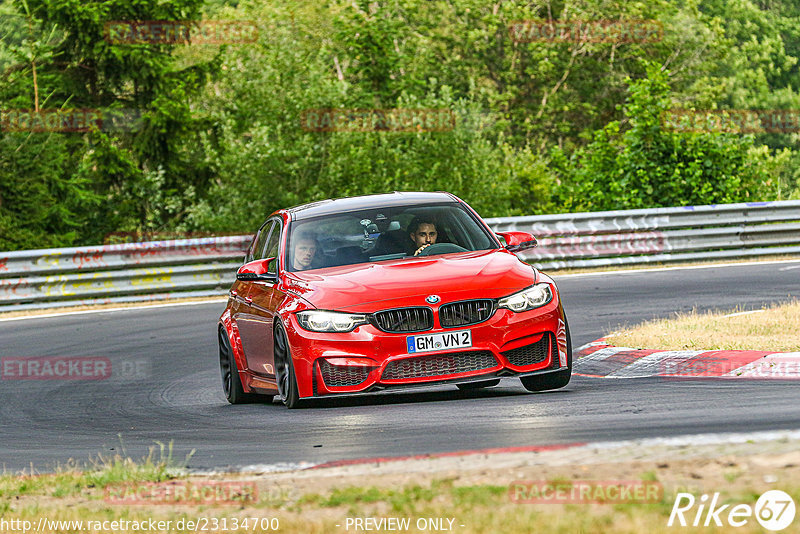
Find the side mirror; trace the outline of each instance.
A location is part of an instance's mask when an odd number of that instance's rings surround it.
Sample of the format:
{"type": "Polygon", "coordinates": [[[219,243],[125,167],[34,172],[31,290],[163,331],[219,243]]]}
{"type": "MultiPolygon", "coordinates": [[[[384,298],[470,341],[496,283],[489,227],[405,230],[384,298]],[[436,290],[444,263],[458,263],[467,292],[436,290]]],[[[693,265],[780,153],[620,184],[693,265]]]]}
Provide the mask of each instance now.
{"type": "Polygon", "coordinates": [[[236,279],[242,281],[269,281],[273,282],[277,281],[278,276],[276,272],[268,272],[269,264],[276,261],[276,257],[271,257],[269,258],[260,260],[256,260],[245,264],[238,269],[236,279]]]}
{"type": "Polygon", "coordinates": [[[503,238],[506,244],[505,249],[513,253],[518,252],[536,247],[538,243],[535,237],[531,233],[516,231],[509,231],[507,232],[498,232],[497,235],[503,238]]]}

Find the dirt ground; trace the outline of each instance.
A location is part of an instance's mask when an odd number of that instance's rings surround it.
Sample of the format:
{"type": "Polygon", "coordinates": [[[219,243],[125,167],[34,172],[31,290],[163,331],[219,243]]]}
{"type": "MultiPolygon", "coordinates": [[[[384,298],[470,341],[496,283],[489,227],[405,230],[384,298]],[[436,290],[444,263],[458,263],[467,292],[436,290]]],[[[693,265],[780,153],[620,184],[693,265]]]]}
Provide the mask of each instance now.
{"type": "MultiPolygon", "coordinates": [[[[720,492],[727,503],[755,504],[760,494],[771,489],[782,489],[800,500],[800,430],[726,436],[716,435],[581,445],[535,452],[507,452],[455,454],[424,458],[398,459],[274,472],[275,466],[252,466],[237,472],[194,474],[187,480],[198,487],[213,480],[257,485],[256,499],[248,502],[201,505],[147,502],[135,504],[109,503],[101,487],[83,488],[79,493],[66,496],[23,495],[11,499],[0,517],[19,517],[36,521],[43,516],[53,519],[172,519],[202,518],[232,521],[248,518],[270,518],[281,523],[279,529],[248,529],[235,532],[286,532],[309,533],[390,531],[385,528],[356,528],[346,522],[357,519],[406,518],[413,522],[422,521],[426,528],[407,528],[407,532],[455,531],[463,533],[590,532],[675,532],[666,524],[678,492],[699,496],[720,492]],[[510,489],[523,482],[544,481],[562,484],[577,480],[602,482],[645,481],[661,483],[664,497],[651,504],[580,503],[576,504],[514,503],[510,489]],[[426,524],[424,520],[455,522],[447,528],[444,523],[426,524]]],[[[756,520],[736,532],[763,532],[756,520]]],[[[108,534],[106,529],[80,531],[108,534]]],[[[190,528],[162,532],[187,532],[190,528]]],[[[187,483],[178,479],[167,484],[187,483]]]]}
{"type": "Polygon", "coordinates": [[[491,454],[476,454],[362,464],[248,476],[243,478],[256,481],[261,492],[286,495],[290,498],[307,493],[321,493],[346,486],[394,488],[410,484],[425,485],[437,479],[452,479],[455,485],[505,485],[521,480],[579,479],[606,480],[641,480],[645,473],[651,473],[663,484],[666,493],[676,490],[700,493],[722,490],[768,489],[779,483],[800,482],[800,433],[787,433],[769,441],[746,440],[742,443],[669,444],[669,440],[601,444],[538,452],[522,452],[491,454]]]}

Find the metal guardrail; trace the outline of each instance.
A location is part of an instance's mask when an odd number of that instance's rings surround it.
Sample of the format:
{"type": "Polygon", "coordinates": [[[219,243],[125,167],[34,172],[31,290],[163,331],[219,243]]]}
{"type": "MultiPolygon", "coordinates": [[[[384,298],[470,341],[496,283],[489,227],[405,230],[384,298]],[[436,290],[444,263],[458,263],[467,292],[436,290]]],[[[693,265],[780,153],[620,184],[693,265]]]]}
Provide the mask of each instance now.
{"type": "MultiPolygon", "coordinates": [[[[800,254],[800,201],[769,202],[502,218],[486,219],[493,231],[521,230],[533,233],[539,239],[539,247],[520,253],[524,259],[545,270],[775,255],[800,254]]],[[[228,236],[74,248],[0,252],[0,311],[21,310],[101,303],[127,302],[185,297],[226,295],[252,236],[228,236]]]]}
{"type": "Polygon", "coordinates": [[[539,239],[539,247],[523,252],[520,256],[543,270],[706,260],[760,256],[800,254],[800,200],[631,210],[486,219],[495,232],[517,230],[533,233],[539,239]]]}
{"type": "Polygon", "coordinates": [[[228,236],[58,249],[31,250],[0,253],[0,311],[70,306],[88,304],[129,302],[198,296],[217,296],[226,294],[242,261],[252,236],[228,236]]]}

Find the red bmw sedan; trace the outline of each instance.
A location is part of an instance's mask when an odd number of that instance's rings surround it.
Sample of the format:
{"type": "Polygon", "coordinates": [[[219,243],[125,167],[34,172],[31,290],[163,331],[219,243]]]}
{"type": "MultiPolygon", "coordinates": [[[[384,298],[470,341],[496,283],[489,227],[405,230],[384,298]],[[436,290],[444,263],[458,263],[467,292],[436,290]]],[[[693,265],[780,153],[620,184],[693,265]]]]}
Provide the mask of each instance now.
{"type": "Polygon", "coordinates": [[[518,377],[527,390],[540,391],[565,387],[571,378],[572,350],[568,323],[554,280],[519,259],[514,253],[537,245],[534,236],[523,232],[494,233],[472,208],[452,194],[442,193],[394,193],[320,201],[274,212],[256,233],[219,322],[219,354],[224,393],[230,403],[271,401],[276,394],[289,409],[300,406],[304,400],[437,384],[452,384],[462,389],[493,387],[504,377],[518,377]]]}

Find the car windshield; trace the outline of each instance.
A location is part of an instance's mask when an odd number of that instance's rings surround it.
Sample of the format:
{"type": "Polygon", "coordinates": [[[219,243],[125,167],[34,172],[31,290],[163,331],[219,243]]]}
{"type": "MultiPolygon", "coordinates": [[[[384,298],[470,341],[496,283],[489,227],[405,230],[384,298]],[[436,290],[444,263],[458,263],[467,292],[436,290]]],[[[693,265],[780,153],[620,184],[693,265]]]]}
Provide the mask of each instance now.
{"type": "Polygon", "coordinates": [[[300,271],[335,266],[429,256],[458,252],[493,249],[498,245],[487,232],[462,205],[453,203],[434,205],[417,205],[386,208],[374,208],[313,218],[294,222],[290,225],[287,245],[286,264],[289,271],[300,271]]]}

